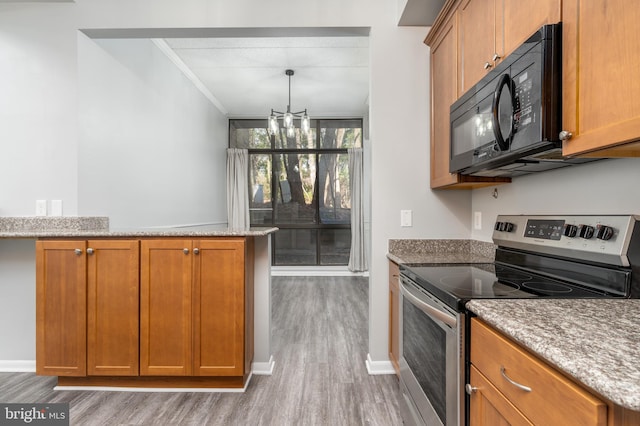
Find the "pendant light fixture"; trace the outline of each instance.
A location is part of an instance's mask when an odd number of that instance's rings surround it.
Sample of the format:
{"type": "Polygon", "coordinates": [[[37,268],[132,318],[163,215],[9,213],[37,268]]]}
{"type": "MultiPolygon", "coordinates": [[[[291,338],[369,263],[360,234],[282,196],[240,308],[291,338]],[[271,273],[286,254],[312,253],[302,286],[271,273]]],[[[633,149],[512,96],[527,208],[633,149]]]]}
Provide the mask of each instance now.
{"type": "Polygon", "coordinates": [[[294,74],[294,70],[288,69],[285,72],[289,79],[289,97],[286,112],[282,112],[272,109],[269,117],[268,118],[268,125],[267,127],[269,135],[277,134],[280,129],[280,126],[277,120],[282,119],[282,126],[286,131],[286,135],[289,139],[295,137],[294,119],[301,119],[300,123],[301,131],[307,133],[310,129],[310,119],[306,109],[298,112],[291,112],[291,78],[294,74]]]}

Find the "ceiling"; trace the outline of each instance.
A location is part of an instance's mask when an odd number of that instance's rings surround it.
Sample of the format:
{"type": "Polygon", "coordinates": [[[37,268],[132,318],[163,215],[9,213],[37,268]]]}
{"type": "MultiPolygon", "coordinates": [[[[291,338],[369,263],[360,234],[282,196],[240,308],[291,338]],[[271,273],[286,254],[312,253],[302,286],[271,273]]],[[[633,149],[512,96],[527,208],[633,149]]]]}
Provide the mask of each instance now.
{"type": "Polygon", "coordinates": [[[284,74],[286,69],[295,70],[291,80],[291,109],[296,112],[306,108],[311,118],[362,117],[368,109],[369,77],[369,39],[365,36],[317,36],[309,37],[300,36],[296,37],[231,37],[163,38],[164,43],[203,85],[226,115],[231,118],[265,118],[272,109],[287,111],[289,78],[284,74]]]}
{"type": "MultiPolygon", "coordinates": [[[[368,111],[369,91],[369,44],[368,29],[364,27],[268,28],[206,28],[88,29],[80,30],[91,38],[150,38],[228,118],[266,118],[273,109],[284,112],[288,103],[289,80],[284,71],[291,68],[295,73],[291,78],[291,110],[295,112],[306,109],[311,118],[335,118],[364,117],[368,111]]],[[[430,26],[445,0],[398,0],[400,10],[398,26],[430,26]]]]}

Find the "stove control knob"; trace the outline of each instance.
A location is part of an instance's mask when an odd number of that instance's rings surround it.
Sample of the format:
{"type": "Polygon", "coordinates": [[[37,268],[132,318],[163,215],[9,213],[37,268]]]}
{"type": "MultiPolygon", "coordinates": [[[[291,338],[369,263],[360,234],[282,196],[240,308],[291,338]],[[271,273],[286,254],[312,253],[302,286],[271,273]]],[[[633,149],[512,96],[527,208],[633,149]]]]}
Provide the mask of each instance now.
{"type": "Polygon", "coordinates": [[[514,224],[509,222],[504,222],[504,231],[507,232],[512,232],[514,228],[514,224]]]}
{"type": "Polygon", "coordinates": [[[587,225],[582,225],[579,235],[582,238],[587,239],[591,239],[594,235],[595,228],[593,226],[587,225]]]}
{"type": "Polygon", "coordinates": [[[598,231],[596,235],[596,238],[603,240],[607,240],[611,239],[614,233],[613,227],[602,225],[598,227],[598,231]]]}
{"type": "Polygon", "coordinates": [[[495,223],[494,230],[499,231],[500,231],[502,226],[503,226],[503,222],[496,221],[498,222],[495,223]]]}
{"type": "Polygon", "coordinates": [[[568,224],[564,229],[563,234],[565,236],[572,238],[576,236],[577,234],[578,227],[575,225],[568,224]]]}

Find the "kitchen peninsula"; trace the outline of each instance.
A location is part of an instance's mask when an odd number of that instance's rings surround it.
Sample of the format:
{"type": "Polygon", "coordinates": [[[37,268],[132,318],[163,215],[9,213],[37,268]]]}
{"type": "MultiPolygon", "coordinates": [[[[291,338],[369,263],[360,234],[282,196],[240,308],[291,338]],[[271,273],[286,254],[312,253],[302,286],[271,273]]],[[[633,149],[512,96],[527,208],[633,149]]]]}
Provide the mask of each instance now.
{"type": "Polygon", "coordinates": [[[278,228],[254,228],[242,230],[213,225],[164,228],[109,229],[107,218],[6,218],[0,218],[0,238],[36,239],[36,370],[38,374],[59,376],[58,386],[78,386],[190,388],[246,388],[252,373],[269,375],[273,366],[270,345],[270,252],[269,235],[278,228]]]}

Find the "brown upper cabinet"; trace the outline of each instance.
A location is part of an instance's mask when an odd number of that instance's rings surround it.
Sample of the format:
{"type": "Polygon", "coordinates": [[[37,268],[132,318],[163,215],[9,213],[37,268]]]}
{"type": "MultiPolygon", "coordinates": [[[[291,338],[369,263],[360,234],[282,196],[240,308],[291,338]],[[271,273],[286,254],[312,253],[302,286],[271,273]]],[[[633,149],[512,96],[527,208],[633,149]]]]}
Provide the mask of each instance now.
{"type": "Polygon", "coordinates": [[[600,157],[640,157],[640,80],[637,75],[640,65],[640,5],[635,0],[606,1],[601,0],[563,0],[563,129],[571,134],[571,138],[563,142],[563,154],[568,155],[581,155],[600,157]]]}
{"type": "Polygon", "coordinates": [[[512,181],[508,178],[493,178],[466,176],[456,173],[450,173],[449,169],[450,155],[450,106],[462,93],[458,82],[461,66],[459,51],[458,11],[454,8],[458,2],[451,1],[446,4],[425,41],[431,48],[430,62],[431,72],[431,118],[430,149],[430,188],[457,189],[469,189],[494,185],[512,181]]]}
{"type": "Polygon", "coordinates": [[[561,0],[541,0],[528,4],[518,0],[462,0],[457,7],[459,18],[459,68],[460,96],[467,91],[502,60],[545,24],[558,23],[561,19],[561,0]]]}
{"type": "Polygon", "coordinates": [[[449,0],[444,5],[425,41],[431,48],[431,158],[430,188],[455,189],[470,189],[510,182],[509,178],[472,177],[449,172],[450,129],[449,122],[450,106],[454,102],[543,25],[559,22],[563,24],[562,102],[563,114],[563,155],[591,157],[640,157],[640,81],[636,76],[640,63],[640,8],[634,0],[607,1],[603,0],[542,0],[534,2],[524,2],[517,0],[449,0]]]}

